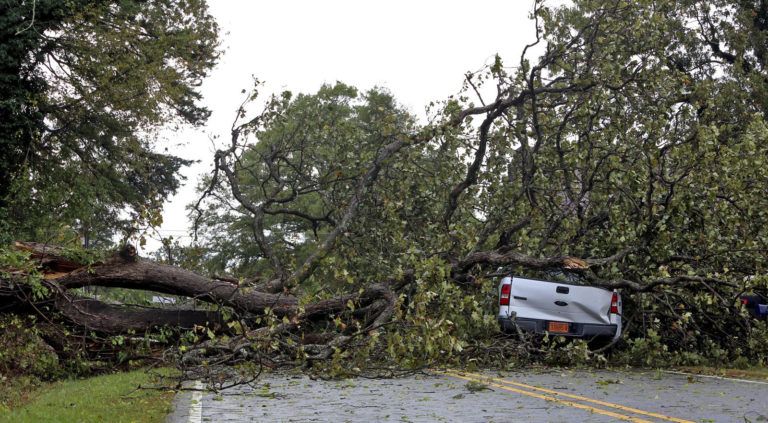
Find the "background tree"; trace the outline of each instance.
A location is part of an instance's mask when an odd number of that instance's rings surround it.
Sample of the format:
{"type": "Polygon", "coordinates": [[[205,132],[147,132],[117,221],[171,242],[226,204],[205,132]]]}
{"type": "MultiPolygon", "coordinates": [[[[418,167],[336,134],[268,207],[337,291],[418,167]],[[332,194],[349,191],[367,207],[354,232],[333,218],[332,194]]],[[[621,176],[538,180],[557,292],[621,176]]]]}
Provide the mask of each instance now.
{"type": "MultiPolygon", "coordinates": [[[[376,89],[360,94],[355,88],[337,83],[324,86],[314,95],[300,95],[294,98],[287,92],[269,102],[268,111],[234,129],[230,149],[217,154],[217,160],[221,173],[206,181],[205,190],[210,199],[200,214],[201,234],[219,266],[219,271],[231,271],[241,275],[260,274],[265,280],[278,279],[281,290],[284,285],[296,286],[304,281],[297,273],[312,255],[323,249],[346,248],[354,258],[355,276],[386,278],[393,250],[389,244],[402,235],[402,225],[386,214],[393,212],[383,204],[413,202],[429,207],[419,196],[434,188],[425,186],[435,178],[426,179],[423,173],[441,162],[426,156],[435,153],[418,148],[418,152],[382,162],[375,181],[366,179],[369,168],[379,152],[392,142],[409,136],[416,128],[415,119],[399,107],[388,92],[376,89]],[[403,196],[404,185],[410,185],[411,197],[403,196]]],[[[429,218],[423,213],[414,213],[414,218],[425,221],[429,218]]],[[[328,278],[319,277],[320,284],[328,278]]]]}
{"type": "Polygon", "coordinates": [[[79,1],[65,2],[41,0],[25,1],[8,0],[0,3],[0,88],[3,98],[0,104],[0,211],[3,237],[45,240],[65,228],[78,232],[81,238],[106,241],[110,234],[126,225],[119,212],[130,210],[128,221],[157,219],[162,202],[179,187],[179,168],[189,162],[175,156],[154,150],[157,128],[185,124],[200,125],[210,113],[200,102],[199,85],[217,59],[218,27],[208,12],[205,1],[79,1]]]}

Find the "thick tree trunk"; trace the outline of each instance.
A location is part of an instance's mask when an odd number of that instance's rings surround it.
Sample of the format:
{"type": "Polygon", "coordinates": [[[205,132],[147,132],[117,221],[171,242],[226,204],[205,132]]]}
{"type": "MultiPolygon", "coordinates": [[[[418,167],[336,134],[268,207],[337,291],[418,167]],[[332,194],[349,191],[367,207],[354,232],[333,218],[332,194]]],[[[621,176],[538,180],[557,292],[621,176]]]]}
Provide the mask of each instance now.
{"type": "Polygon", "coordinates": [[[224,321],[220,313],[214,311],[196,310],[177,310],[150,308],[139,308],[108,304],[92,299],[74,297],[67,295],[59,295],[55,302],[56,309],[77,325],[103,333],[117,334],[132,331],[140,333],[153,327],[164,326],[182,329],[192,329],[196,326],[207,326],[220,327],[224,321]]]}
{"type": "Polygon", "coordinates": [[[8,278],[0,278],[0,311],[24,308],[40,312],[46,307],[54,309],[76,326],[101,333],[114,334],[144,331],[164,326],[180,329],[190,329],[196,326],[205,326],[215,330],[224,328],[224,318],[218,311],[173,309],[112,304],[74,294],[73,289],[91,286],[131,289],[190,298],[214,305],[227,307],[241,314],[261,315],[269,312],[280,318],[288,318],[281,326],[281,331],[296,331],[303,324],[346,311],[349,301],[354,302],[365,323],[364,328],[375,327],[389,320],[393,314],[396,297],[386,285],[375,284],[362,291],[308,304],[300,308],[296,297],[287,294],[264,292],[251,287],[243,287],[229,281],[208,278],[180,268],[138,258],[133,250],[123,251],[104,261],[86,266],[68,258],[62,248],[42,244],[16,242],[16,248],[30,252],[39,263],[43,276],[42,283],[49,291],[49,297],[34,304],[30,286],[23,281],[27,275],[13,271],[8,278]]]}
{"type": "Polygon", "coordinates": [[[284,294],[275,294],[258,291],[247,287],[241,287],[230,282],[207,278],[183,269],[142,259],[132,262],[116,259],[108,263],[76,270],[55,280],[58,285],[65,289],[93,286],[114,287],[149,291],[192,298],[210,303],[228,306],[247,312],[260,313],[269,307],[278,317],[294,313],[297,305],[297,298],[284,294]]]}

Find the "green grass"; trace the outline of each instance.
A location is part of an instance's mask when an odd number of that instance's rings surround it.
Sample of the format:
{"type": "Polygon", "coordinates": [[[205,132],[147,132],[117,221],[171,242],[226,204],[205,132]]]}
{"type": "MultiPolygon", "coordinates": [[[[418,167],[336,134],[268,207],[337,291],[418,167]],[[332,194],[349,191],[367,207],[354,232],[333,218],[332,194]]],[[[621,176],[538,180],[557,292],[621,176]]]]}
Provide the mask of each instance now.
{"type": "Polygon", "coordinates": [[[24,405],[9,411],[0,410],[0,423],[39,423],[46,422],[69,423],[92,422],[139,423],[162,422],[170,411],[170,406],[174,393],[157,390],[135,390],[139,385],[152,386],[154,377],[141,370],[132,372],[104,375],[86,379],[55,382],[30,394],[31,399],[24,405]]]}
{"type": "Polygon", "coordinates": [[[20,406],[28,402],[30,396],[46,384],[33,376],[28,376],[8,377],[0,374],[0,416],[9,410],[20,406]]]}

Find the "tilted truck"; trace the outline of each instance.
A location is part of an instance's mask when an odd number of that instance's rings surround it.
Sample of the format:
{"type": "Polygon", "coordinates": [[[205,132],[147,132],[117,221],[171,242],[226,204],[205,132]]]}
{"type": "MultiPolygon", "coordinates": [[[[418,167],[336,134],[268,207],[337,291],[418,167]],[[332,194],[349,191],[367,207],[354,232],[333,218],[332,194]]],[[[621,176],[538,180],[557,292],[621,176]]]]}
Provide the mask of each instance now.
{"type": "Polygon", "coordinates": [[[603,337],[617,339],[622,333],[622,307],[621,296],[618,291],[583,285],[574,281],[562,282],[545,281],[512,276],[501,278],[499,289],[499,309],[498,318],[503,331],[514,334],[519,330],[526,332],[585,338],[603,337]]]}

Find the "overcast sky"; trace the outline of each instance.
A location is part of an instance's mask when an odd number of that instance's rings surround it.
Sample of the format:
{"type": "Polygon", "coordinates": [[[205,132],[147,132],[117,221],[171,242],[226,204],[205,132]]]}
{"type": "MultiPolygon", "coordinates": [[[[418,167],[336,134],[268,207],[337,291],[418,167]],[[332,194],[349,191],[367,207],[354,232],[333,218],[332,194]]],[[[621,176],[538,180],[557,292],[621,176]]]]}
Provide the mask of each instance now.
{"type": "MultiPolygon", "coordinates": [[[[424,116],[424,106],[434,100],[442,100],[460,90],[464,74],[491,63],[495,54],[499,53],[507,65],[517,64],[522,47],[534,39],[534,23],[528,18],[533,6],[532,0],[476,0],[472,2],[411,0],[365,1],[354,0],[289,1],[209,0],[210,11],[220,24],[223,56],[202,87],[205,103],[213,112],[205,128],[165,134],[174,154],[201,162],[183,171],[188,181],[177,195],[166,205],[160,234],[188,241],[189,227],[185,206],[196,199],[195,187],[200,175],[212,169],[213,148],[209,137],[216,134],[226,137],[236,110],[243,98],[240,90],[250,88],[254,76],[267,83],[262,93],[278,92],[287,89],[295,92],[315,92],[323,83],[344,82],[364,90],[377,86],[388,88],[400,103],[418,116],[424,116]]],[[[150,241],[146,250],[156,249],[160,243],[150,241]]]]}

